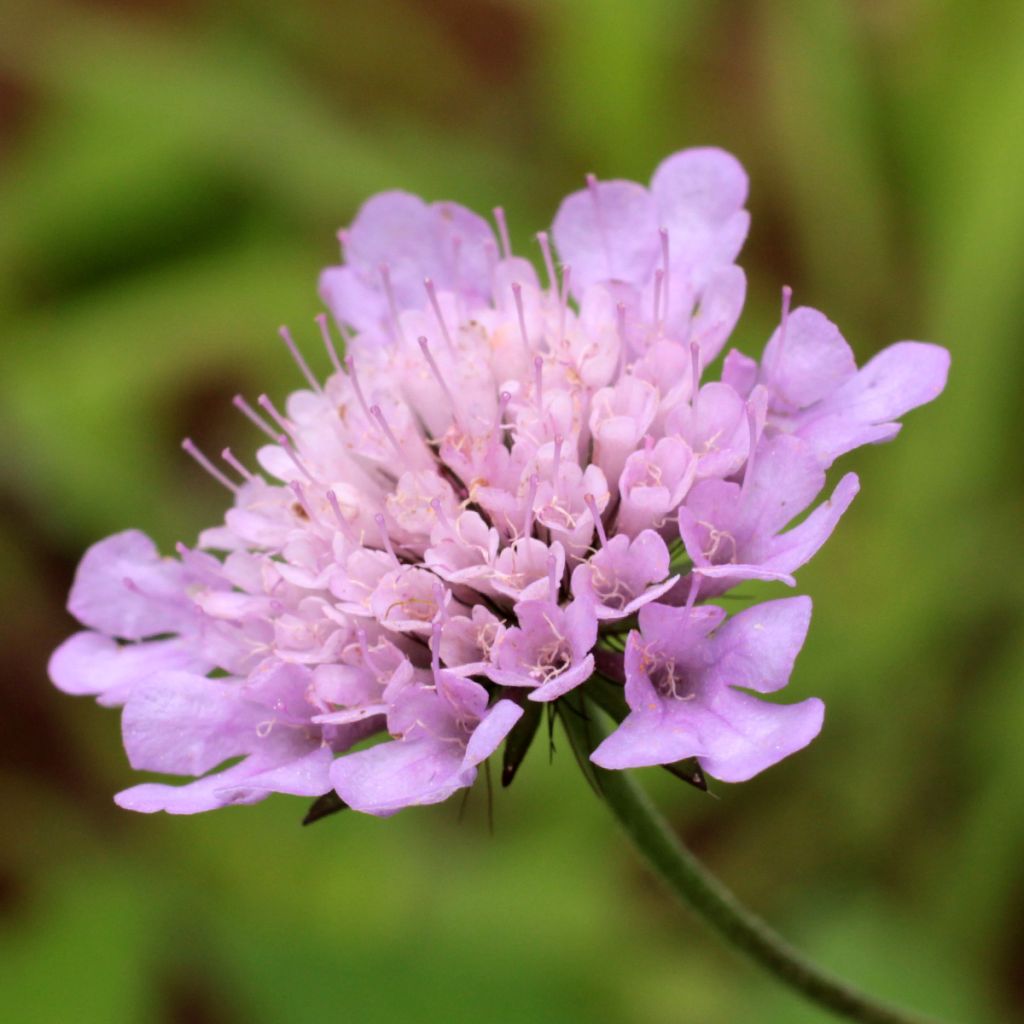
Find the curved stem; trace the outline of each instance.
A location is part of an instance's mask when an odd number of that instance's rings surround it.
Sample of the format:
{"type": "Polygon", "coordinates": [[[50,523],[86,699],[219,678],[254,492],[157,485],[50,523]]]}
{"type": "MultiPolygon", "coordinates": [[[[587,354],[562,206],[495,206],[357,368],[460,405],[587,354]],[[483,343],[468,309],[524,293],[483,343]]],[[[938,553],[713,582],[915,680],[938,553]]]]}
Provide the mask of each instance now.
{"type": "MultiPolygon", "coordinates": [[[[811,963],[759,918],[743,906],[731,892],[709,872],[677,838],[645,792],[626,771],[605,771],[589,762],[591,779],[640,853],[676,896],[705,920],[729,944],[739,950],[805,998],[840,1017],[866,1024],[939,1024],[932,1019],[881,1003],[811,963]]],[[[581,703],[561,715],[567,735],[578,757],[586,758],[606,733],[593,706],[581,703]]]]}

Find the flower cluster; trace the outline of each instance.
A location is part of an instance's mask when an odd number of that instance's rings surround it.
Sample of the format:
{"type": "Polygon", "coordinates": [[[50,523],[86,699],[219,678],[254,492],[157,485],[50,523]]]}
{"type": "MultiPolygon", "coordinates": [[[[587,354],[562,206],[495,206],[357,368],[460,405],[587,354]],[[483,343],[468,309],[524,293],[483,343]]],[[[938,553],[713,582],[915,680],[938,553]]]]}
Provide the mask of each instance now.
{"type": "Polygon", "coordinates": [[[347,344],[340,360],[325,316],[319,322],[335,372],[320,382],[286,331],[281,332],[308,384],[279,408],[267,397],[237,406],[268,437],[254,473],[227,450],[223,472],[187,440],[185,448],[235,496],[223,523],[168,560],[143,533],[128,531],[99,542],[82,558],[68,608],[85,627],[54,652],[49,670],[57,687],[123,708],[123,743],[135,769],[196,777],[182,786],[144,782],[116,796],[125,809],[193,813],[281,792],[316,797],[333,791],[350,807],[377,815],[442,800],[474,781],[478,767],[511,735],[521,747],[542,703],[574,701],[597,686],[616,691],[622,721],[591,757],[605,769],[695,761],[718,780],[743,781],[809,743],[821,729],[824,706],[816,698],[785,706],[755,697],[784,688],[809,625],[809,598],[767,601],[729,617],[713,600],[747,579],[794,582],[793,575],[825,542],[859,488],[850,473],[815,507],[833,460],[859,445],[892,439],[902,413],[935,397],[944,387],[949,355],[934,345],[901,341],[858,370],[848,344],[821,312],[788,305],[759,362],[731,350],[717,382],[704,379],[737,322],[745,296],[745,275],[734,262],[748,230],[747,177],[735,158],[717,149],[690,149],[665,159],[649,185],[594,179],[562,203],[549,236],[538,234],[547,280],[511,251],[503,214],[495,210],[496,229],[462,206],[390,191],[368,200],[342,238],[343,264],[323,272],[320,292],[347,344]]]}

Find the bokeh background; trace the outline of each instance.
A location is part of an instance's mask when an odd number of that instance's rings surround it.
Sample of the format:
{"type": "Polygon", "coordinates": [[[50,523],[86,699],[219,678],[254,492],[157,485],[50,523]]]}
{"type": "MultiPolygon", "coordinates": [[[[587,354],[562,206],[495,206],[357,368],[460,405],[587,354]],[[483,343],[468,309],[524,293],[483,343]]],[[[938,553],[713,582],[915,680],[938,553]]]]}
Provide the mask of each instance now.
{"type": "Polygon", "coordinates": [[[396,186],[486,210],[504,203],[521,252],[586,172],[645,180],[661,157],[688,144],[730,147],[751,171],[753,228],[743,259],[752,287],[736,343],[756,352],[774,323],[782,283],[836,320],[862,359],[899,337],[935,339],[955,354],[949,390],[937,404],[911,415],[898,442],[842,461],[862,475],[863,491],[828,548],[800,575],[817,613],[790,691],[826,699],[827,728],[811,749],[714,801],[654,771],[647,778],[676,827],[725,880],[811,955],[874,991],[961,1022],[1009,1022],[1024,1013],[1024,663],[1021,469],[1024,303],[1024,13],[1019,0],[894,0],[697,3],[674,0],[348,0],[144,0],[0,3],[0,643],[3,710],[0,716],[0,1018],[20,1022],[220,1024],[323,1020],[593,1024],[810,1024],[826,1019],[726,952],[647,877],[560,745],[553,763],[535,749],[512,789],[497,795],[493,835],[478,791],[460,820],[456,803],[380,821],[346,814],[300,829],[305,803],[287,797],[195,818],[141,817],[116,810],[110,795],[134,780],[120,750],[117,714],[54,692],[44,676],[47,653],[73,626],[62,605],[79,554],[91,542],[122,527],[141,526],[166,547],[220,517],[223,495],[177,448],[186,433],[210,451],[256,443],[228,402],[235,392],[283,394],[300,383],[274,331],[287,321],[314,354],[317,269],[335,259],[334,233],[373,191],[396,186]]]}

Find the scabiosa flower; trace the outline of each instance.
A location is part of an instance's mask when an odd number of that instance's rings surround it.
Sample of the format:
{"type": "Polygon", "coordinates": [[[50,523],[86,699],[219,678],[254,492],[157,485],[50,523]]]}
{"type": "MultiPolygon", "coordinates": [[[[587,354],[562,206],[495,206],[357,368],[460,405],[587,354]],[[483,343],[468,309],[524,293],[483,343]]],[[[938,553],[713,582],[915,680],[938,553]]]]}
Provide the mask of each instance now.
{"type": "Polygon", "coordinates": [[[474,781],[479,766],[506,741],[522,754],[543,705],[576,707],[589,688],[618,688],[621,723],[592,755],[605,769],[695,761],[723,782],[745,780],[809,743],[822,727],[823,705],[813,697],[788,706],[758,699],[785,686],[809,625],[808,597],[757,604],[731,616],[708,601],[751,578],[786,581],[822,546],[859,489],[851,473],[817,506],[832,461],[855,446],[892,439],[903,413],[938,396],[945,383],[949,355],[935,345],[902,341],[858,369],[837,327],[814,309],[784,309],[760,363],[732,351],[717,382],[704,379],[741,315],[746,279],[735,262],[748,228],[746,175],[734,157],[710,147],[676,153],[661,164],[649,185],[593,179],[562,203],[549,237],[537,235],[546,276],[511,251],[504,216],[496,209],[497,238],[486,220],[451,202],[429,204],[401,191],[374,196],[341,235],[344,261],[321,275],[320,293],[346,343],[342,362],[326,316],[318,319],[334,372],[323,382],[313,375],[287,330],[281,333],[307,383],[279,408],[267,397],[235,404],[267,438],[253,471],[227,450],[222,471],[187,440],[184,448],[234,496],[223,523],[166,559],[136,530],[102,540],[84,555],[68,607],[85,628],[54,652],[49,673],[59,688],[123,708],[124,744],[133,768],[194,778],[184,785],[146,782],[116,796],[126,809],[191,813],[280,793],[324,798],[379,816],[444,799],[474,781]]]}

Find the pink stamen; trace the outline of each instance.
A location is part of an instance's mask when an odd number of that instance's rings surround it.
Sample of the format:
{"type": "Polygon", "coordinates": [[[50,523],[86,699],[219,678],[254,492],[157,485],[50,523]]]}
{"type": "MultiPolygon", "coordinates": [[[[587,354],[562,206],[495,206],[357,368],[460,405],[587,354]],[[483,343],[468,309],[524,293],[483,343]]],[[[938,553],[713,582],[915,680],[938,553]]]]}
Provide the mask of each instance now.
{"type": "Polygon", "coordinates": [[[259,429],[270,438],[276,441],[277,434],[263,419],[246,401],[240,394],[233,397],[232,404],[241,412],[259,429]]]}
{"type": "Polygon", "coordinates": [[[557,602],[559,584],[557,578],[557,560],[554,554],[549,554],[548,559],[548,574],[550,598],[551,602],[557,602]]]}
{"type": "Polygon", "coordinates": [[[374,515],[374,520],[377,525],[380,532],[384,549],[397,564],[399,561],[394,549],[387,530],[385,517],[381,512],[374,515]]]}
{"type": "Polygon", "coordinates": [[[239,492],[239,486],[232,481],[213,464],[197,447],[190,438],[186,438],[181,442],[181,447],[215,480],[233,493],[239,492]]]}
{"type": "Polygon", "coordinates": [[[451,353],[454,354],[455,348],[441,309],[434,284],[430,277],[424,279],[424,284],[428,297],[438,322],[443,337],[451,353]]]}
{"type": "Polygon", "coordinates": [[[565,322],[568,304],[569,290],[569,284],[571,277],[571,267],[565,264],[562,269],[562,290],[559,301],[559,342],[564,341],[565,331],[565,322]]]}
{"type": "Polygon", "coordinates": [[[348,540],[353,543],[358,543],[358,539],[343,513],[337,498],[336,493],[332,490],[327,490],[325,497],[330,505],[341,530],[348,540]]]}
{"type": "Polygon", "coordinates": [[[522,295],[522,286],[517,282],[511,284],[511,289],[516,307],[521,337],[525,352],[529,356],[531,348],[525,320],[525,316],[524,305],[522,295]]]}
{"type": "Polygon", "coordinates": [[[660,313],[662,293],[663,292],[665,275],[664,271],[660,268],[655,271],[654,280],[654,318],[656,328],[659,334],[663,331],[663,322],[660,313]]]}
{"type": "Polygon", "coordinates": [[[323,390],[298,348],[290,332],[286,326],[280,326],[279,334],[288,349],[290,354],[311,387],[317,394],[322,394],[323,390]]]}
{"type": "Polygon", "coordinates": [[[506,259],[511,258],[511,251],[510,240],[505,213],[502,207],[494,207],[493,214],[497,227],[504,257],[506,259]]]}
{"type": "Polygon", "coordinates": [[[659,323],[668,319],[669,309],[670,262],[669,235],[667,228],[661,227],[659,231],[664,277],[664,286],[662,300],[662,310],[659,323]]]}
{"type": "Polygon", "coordinates": [[[299,504],[302,508],[310,521],[315,523],[319,521],[312,508],[307,500],[304,488],[299,481],[291,481],[288,486],[294,493],[299,504]]]}
{"type": "Polygon", "coordinates": [[[316,483],[315,479],[300,457],[297,451],[290,440],[286,435],[282,434],[277,437],[278,445],[284,450],[298,470],[312,483],[316,483]]]}
{"type": "Polygon", "coordinates": [[[336,372],[341,373],[342,369],[341,363],[331,335],[327,315],[321,313],[316,316],[315,319],[319,327],[324,345],[333,366],[336,372]]]}
{"type": "Polygon", "coordinates": [[[373,405],[369,411],[373,419],[377,422],[381,429],[400,457],[404,460],[404,453],[396,437],[389,426],[379,405],[373,405]]]}
{"type": "Polygon", "coordinates": [[[536,234],[536,238],[540,246],[547,276],[549,289],[554,290],[557,286],[557,279],[548,234],[542,231],[536,234]]]}
{"type": "Polygon", "coordinates": [[[430,342],[421,335],[419,339],[420,348],[434,378],[440,386],[452,409],[452,415],[459,426],[463,430],[462,422],[459,417],[459,408],[454,395],[445,380],[430,349],[430,342]]]}
{"type": "Polygon", "coordinates": [[[381,263],[379,269],[389,309],[392,330],[395,339],[404,341],[400,325],[398,307],[391,280],[389,266],[385,263],[381,263]]]}
{"type": "Polygon", "coordinates": [[[602,547],[607,544],[607,536],[597,504],[594,495],[588,493],[584,495],[584,501],[594,520],[597,533],[602,547]]]}
{"type": "Polygon", "coordinates": [[[451,529],[451,524],[445,512],[442,504],[439,498],[436,497],[430,500],[429,505],[439,522],[448,529],[451,529]]]}
{"type": "Polygon", "coordinates": [[[781,362],[785,343],[792,295],[792,288],[785,285],[782,289],[782,294],[781,315],[779,333],[779,340],[775,350],[775,356],[773,362],[773,369],[777,370],[781,362]]]}
{"type": "Polygon", "coordinates": [[[539,478],[536,473],[530,476],[527,497],[527,506],[524,527],[523,536],[527,537],[531,536],[535,514],[534,505],[536,498],[539,485],[539,478]]]}
{"type": "Polygon", "coordinates": [[[600,194],[598,188],[598,180],[593,173],[586,175],[586,184],[592,198],[594,209],[596,225],[605,257],[608,276],[614,277],[610,248],[600,202],[600,194]]]}
{"type": "Polygon", "coordinates": [[[371,410],[368,405],[360,384],[354,360],[352,356],[347,356],[345,360],[345,365],[361,408],[367,419],[371,419],[371,410]]]}
{"type": "Polygon", "coordinates": [[[534,358],[535,380],[535,389],[538,408],[542,407],[543,387],[543,358],[539,355],[534,358]]]}
{"type": "Polygon", "coordinates": [[[261,394],[257,399],[257,404],[263,409],[270,414],[275,423],[287,434],[291,435],[294,430],[294,426],[281,414],[276,409],[272,402],[266,394],[261,394]]]}
{"type": "Polygon", "coordinates": [[[688,611],[693,608],[700,588],[701,578],[697,573],[692,573],[688,595],[685,607],[688,611]]]}
{"type": "Polygon", "coordinates": [[[696,342],[691,342],[690,346],[691,364],[692,386],[691,402],[695,399],[698,393],[701,374],[700,355],[700,345],[696,342]]]}
{"type": "Polygon", "coordinates": [[[746,414],[749,436],[749,450],[741,490],[741,502],[748,495],[752,484],[758,435],[757,414],[751,403],[747,402],[746,414]]]}
{"type": "Polygon", "coordinates": [[[254,479],[255,477],[233,454],[229,448],[224,448],[221,453],[221,458],[237,472],[247,481],[254,479]]]}

